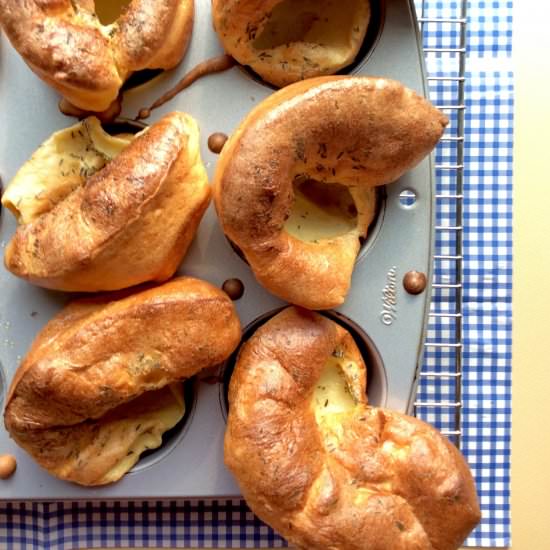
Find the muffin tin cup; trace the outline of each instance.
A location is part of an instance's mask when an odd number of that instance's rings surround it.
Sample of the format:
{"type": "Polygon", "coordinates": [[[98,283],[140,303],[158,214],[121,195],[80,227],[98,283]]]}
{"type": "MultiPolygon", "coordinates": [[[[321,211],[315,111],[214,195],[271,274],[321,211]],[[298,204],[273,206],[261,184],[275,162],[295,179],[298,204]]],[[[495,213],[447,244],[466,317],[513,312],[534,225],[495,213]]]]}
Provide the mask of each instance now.
{"type": "MultiPolygon", "coordinates": [[[[352,328],[361,345],[376,351],[375,368],[369,389],[371,403],[403,411],[411,410],[429,307],[429,288],[417,296],[406,293],[401,280],[410,269],[423,272],[431,281],[431,251],[433,227],[433,171],[431,158],[427,158],[398,181],[385,188],[383,206],[356,263],[351,290],[344,305],[328,314],[352,328]]],[[[193,383],[194,404],[179,435],[137,464],[131,473],[113,485],[90,489],[55,479],[40,468],[0,427],[0,452],[15,455],[19,464],[15,475],[1,484],[0,499],[14,500],[113,499],[141,498],[224,497],[239,495],[238,487],[223,463],[224,411],[223,382],[213,370],[199,373],[193,383]]],[[[56,108],[60,97],[31,72],[2,34],[0,38],[0,80],[10,84],[0,87],[3,123],[0,138],[0,174],[5,186],[39,145],[55,131],[75,123],[56,108]]],[[[168,103],[153,111],[145,123],[150,125],[168,111],[182,110],[197,118],[201,131],[201,153],[211,180],[218,157],[207,148],[208,137],[217,131],[230,135],[251,109],[274,91],[238,66],[229,70],[200,79],[168,103]]],[[[349,71],[354,74],[395,78],[422,95],[426,95],[422,52],[413,4],[407,0],[388,0],[377,4],[376,28],[371,31],[371,42],[349,71]]],[[[248,265],[239,258],[223,234],[211,204],[178,273],[198,277],[221,287],[227,279],[239,279],[244,285],[244,295],[234,303],[244,326],[286,305],[257,283],[248,265]]],[[[0,363],[3,367],[6,387],[39,330],[72,296],[35,287],[1,269],[0,274],[0,363]]],[[[164,72],[146,83],[125,90],[121,117],[132,120],[142,108],[149,106],[198,63],[223,53],[212,27],[210,0],[196,0],[195,26],[189,50],[182,64],[173,71],[164,72]]],[[[5,210],[0,217],[0,246],[4,247],[15,231],[15,219],[5,210]]]]}
{"type": "Polygon", "coordinates": [[[185,407],[185,411],[183,416],[179,422],[172,428],[163,434],[161,446],[155,449],[148,450],[141,454],[140,459],[127,475],[138,474],[155,465],[166,457],[180,445],[184,445],[184,439],[195,412],[197,390],[198,380],[194,377],[182,382],[185,407]]]}
{"type": "MultiPolygon", "coordinates": [[[[386,13],[386,6],[387,0],[371,0],[371,11],[369,25],[361,47],[354,61],[349,65],[336,73],[340,75],[355,74],[363,72],[365,63],[366,64],[376,48],[384,28],[386,13]]],[[[278,88],[264,80],[248,66],[237,66],[241,71],[258,83],[269,88],[273,91],[277,90],[278,88]]]]}
{"type": "MultiPolygon", "coordinates": [[[[383,361],[373,341],[357,323],[336,311],[325,311],[320,313],[346,329],[352,336],[364,359],[367,370],[367,389],[368,403],[373,406],[385,407],[387,399],[387,379],[383,361]]],[[[219,392],[219,401],[222,415],[226,421],[230,406],[228,399],[229,386],[232,374],[237,363],[239,354],[242,348],[258,329],[285,308],[278,308],[259,317],[243,329],[243,337],[239,346],[219,370],[218,381],[220,385],[219,392]]]]}

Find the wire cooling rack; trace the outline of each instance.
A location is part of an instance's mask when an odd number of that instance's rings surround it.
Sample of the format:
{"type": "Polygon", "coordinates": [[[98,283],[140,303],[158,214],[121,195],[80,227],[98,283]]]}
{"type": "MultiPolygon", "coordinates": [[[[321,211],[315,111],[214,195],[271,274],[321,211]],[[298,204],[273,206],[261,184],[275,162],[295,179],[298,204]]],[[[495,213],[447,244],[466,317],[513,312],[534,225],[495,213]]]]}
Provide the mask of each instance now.
{"type": "Polygon", "coordinates": [[[459,447],[461,436],[462,385],[462,354],[463,224],[463,209],[465,93],[467,4],[466,0],[455,3],[450,17],[433,17],[426,0],[416,2],[428,73],[427,77],[430,94],[441,102],[437,106],[448,115],[450,123],[436,153],[436,207],[435,248],[431,308],[418,394],[415,403],[415,415],[441,427],[441,431],[459,447]]]}

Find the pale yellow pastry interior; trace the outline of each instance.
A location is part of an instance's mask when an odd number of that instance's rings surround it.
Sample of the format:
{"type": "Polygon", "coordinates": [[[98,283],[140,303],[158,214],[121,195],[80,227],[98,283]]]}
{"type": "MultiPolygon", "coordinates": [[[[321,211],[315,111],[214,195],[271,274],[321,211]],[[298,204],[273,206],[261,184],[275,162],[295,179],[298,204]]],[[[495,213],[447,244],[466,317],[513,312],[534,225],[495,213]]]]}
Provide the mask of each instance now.
{"type": "Polygon", "coordinates": [[[315,243],[325,239],[331,239],[351,233],[355,233],[358,238],[366,235],[369,225],[373,221],[376,211],[376,192],[374,188],[350,188],[336,183],[320,182],[307,178],[294,181],[293,187],[294,195],[289,217],[285,223],[284,228],[290,235],[302,241],[315,243]]]}
{"type": "Polygon", "coordinates": [[[11,181],[2,197],[2,205],[12,211],[19,223],[27,224],[51,209],[76,189],[84,184],[88,178],[101,169],[121,152],[132,140],[134,136],[127,134],[112,136],[105,131],[96,117],[89,117],[74,125],[56,132],[42,144],[19,170],[11,181]]]}

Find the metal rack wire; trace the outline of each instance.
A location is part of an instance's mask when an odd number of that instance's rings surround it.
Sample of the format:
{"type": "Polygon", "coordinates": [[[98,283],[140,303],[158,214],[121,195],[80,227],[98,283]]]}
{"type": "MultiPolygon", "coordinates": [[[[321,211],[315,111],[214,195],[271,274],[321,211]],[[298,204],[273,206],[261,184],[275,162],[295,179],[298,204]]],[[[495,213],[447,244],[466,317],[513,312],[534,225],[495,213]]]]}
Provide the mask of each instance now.
{"type": "Polygon", "coordinates": [[[425,360],[420,375],[420,388],[414,408],[414,414],[441,425],[443,431],[456,445],[460,447],[462,428],[461,420],[462,404],[463,346],[463,232],[465,111],[467,0],[462,0],[448,9],[450,16],[441,16],[440,10],[435,17],[429,0],[417,0],[420,28],[424,43],[424,50],[427,61],[431,58],[437,61],[434,65],[445,69],[431,74],[428,62],[428,83],[430,88],[437,86],[446,91],[444,104],[436,105],[447,113],[451,122],[442,140],[436,156],[436,213],[445,212],[445,224],[437,222],[435,227],[436,253],[434,257],[433,297],[429,317],[429,326],[436,324],[451,327],[442,338],[434,338],[434,331],[429,330],[425,348],[425,360]],[[421,386],[430,385],[444,385],[448,391],[435,391],[426,398],[421,386]],[[449,38],[438,39],[435,48],[427,41],[427,37],[435,35],[449,38]]]}

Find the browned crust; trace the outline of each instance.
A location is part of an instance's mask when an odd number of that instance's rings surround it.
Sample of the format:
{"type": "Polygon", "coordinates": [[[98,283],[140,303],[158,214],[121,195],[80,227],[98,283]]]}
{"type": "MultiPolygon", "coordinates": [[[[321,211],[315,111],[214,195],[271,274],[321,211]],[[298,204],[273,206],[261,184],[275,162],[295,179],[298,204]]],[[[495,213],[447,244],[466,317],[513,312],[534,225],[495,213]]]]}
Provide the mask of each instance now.
{"type": "Polygon", "coordinates": [[[426,100],[396,81],[369,77],[321,77],[289,86],[266,99],[250,113],[225,145],[218,163],[214,181],[215,204],[224,232],[244,253],[259,281],[269,290],[285,300],[312,309],[334,308],[342,303],[348,290],[355,258],[359,248],[358,237],[322,242],[316,246],[296,240],[282,230],[293,201],[293,177],[303,173],[319,181],[330,181],[352,186],[376,186],[393,182],[421,161],[436,145],[448,121],[446,117],[426,100]]]}
{"type": "MultiPolygon", "coordinates": [[[[297,41],[273,48],[257,49],[255,43],[266,23],[270,18],[273,11],[280,4],[282,0],[212,0],[212,12],[214,27],[226,51],[242,64],[250,67],[266,81],[278,87],[283,87],[298,81],[325,75],[334,74],[354,61],[362,45],[370,20],[370,3],[366,0],[362,0],[361,10],[354,12],[354,23],[350,27],[346,45],[341,44],[337,47],[321,42],[313,44],[303,41],[297,41]]],[[[351,6],[344,6],[343,10],[349,10],[351,6]]]]}
{"type": "Polygon", "coordinates": [[[117,28],[118,32],[114,34],[113,43],[118,66],[123,67],[130,72],[147,68],[156,68],[169,69],[178,65],[187,49],[191,37],[194,17],[194,0],[172,0],[167,2],[158,0],[134,0],[128,10],[117,20],[117,28]]]}
{"type": "Polygon", "coordinates": [[[225,442],[225,462],[237,479],[244,496],[254,512],[296,546],[310,550],[333,548],[341,550],[398,549],[447,550],[456,549],[479,520],[480,516],[474,482],[464,459],[456,449],[432,427],[421,421],[393,411],[368,406],[365,402],[359,402],[353,411],[342,417],[342,428],[337,444],[330,447],[325,444],[310,404],[314,388],[324,365],[342,337],[343,329],[320,315],[295,308],[288,308],[261,327],[243,347],[231,380],[229,398],[230,407],[225,442]]]}
{"type": "Polygon", "coordinates": [[[36,74],[56,89],[73,104],[83,109],[100,112],[107,109],[116,98],[125,79],[134,71],[146,68],[171,68],[178,64],[185,52],[191,35],[194,13],[194,0],[133,0],[127,10],[108,32],[102,33],[100,24],[93,12],[93,6],[90,2],[65,0],[0,0],[0,23],[13,46],[36,74]]]}
{"type": "Polygon", "coordinates": [[[205,170],[200,158],[196,123],[184,113],[170,113],[138,137],[118,156],[52,209],[30,223],[19,226],[5,253],[5,265],[14,274],[41,286],[63,290],[90,291],[119,289],[150,280],[162,281],[172,276],[183,258],[211,197],[205,170]]]}
{"type": "Polygon", "coordinates": [[[83,87],[91,91],[116,90],[122,83],[114,64],[108,41],[97,28],[78,25],[71,16],[73,11],[70,0],[38,1],[21,2],[17,0],[1,0],[0,5],[0,22],[7,36],[26,62],[39,76],[61,92],[64,88],[75,89],[83,87]]]}
{"type": "MultiPolygon", "coordinates": [[[[176,381],[192,376],[201,370],[218,364],[228,357],[240,340],[240,324],[231,301],[221,290],[203,281],[186,277],[172,280],[164,285],[119,296],[111,294],[72,302],[47,324],[37,337],[14,377],[7,397],[4,417],[7,430],[16,441],[40,461],[46,459],[40,445],[45,441],[61,441],[73,429],[79,431],[82,423],[102,417],[115,408],[147,392],[156,390],[176,381]]],[[[60,449],[49,449],[59,458],[60,449]]]]}

